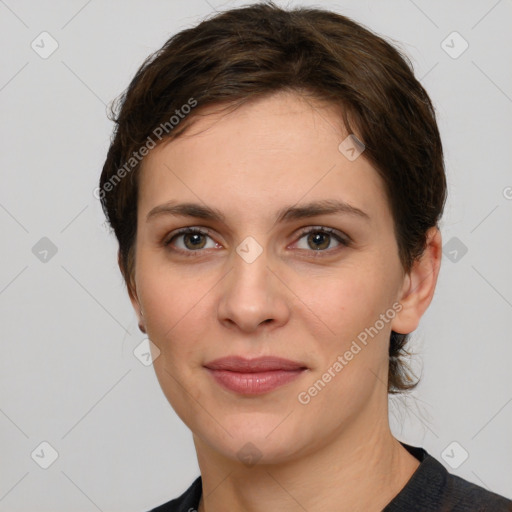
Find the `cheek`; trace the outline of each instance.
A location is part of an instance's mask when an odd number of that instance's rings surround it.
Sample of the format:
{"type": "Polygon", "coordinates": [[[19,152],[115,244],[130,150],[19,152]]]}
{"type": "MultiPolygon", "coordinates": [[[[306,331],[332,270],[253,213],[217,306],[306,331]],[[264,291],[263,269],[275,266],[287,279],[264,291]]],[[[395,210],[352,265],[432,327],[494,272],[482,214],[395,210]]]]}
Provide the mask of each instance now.
{"type": "Polygon", "coordinates": [[[208,321],[208,313],[205,309],[207,305],[207,293],[215,285],[215,280],[203,275],[199,277],[192,275],[186,275],[177,267],[172,268],[166,263],[161,264],[150,254],[145,255],[143,251],[138,261],[137,274],[137,289],[145,310],[146,325],[150,339],[164,352],[171,350],[193,351],[194,344],[185,342],[200,339],[201,335],[201,325],[208,321]]]}
{"type": "Polygon", "coordinates": [[[317,317],[332,334],[345,340],[356,335],[366,327],[374,324],[381,314],[391,307],[393,300],[391,272],[380,269],[377,265],[365,264],[361,264],[348,266],[329,275],[318,276],[310,280],[298,280],[294,287],[299,297],[303,297],[309,311],[308,315],[311,319],[317,317]]]}
{"type": "Polygon", "coordinates": [[[147,266],[141,257],[138,278],[139,293],[144,304],[147,335],[160,350],[159,357],[154,361],[153,366],[161,387],[168,400],[181,418],[186,424],[190,419],[190,400],[201,401],[201,388],[193,384],[195,380],[195,373],[203,361],[204,354],[202,348],[209,342],[205,338],[205,327],[209,322],[213,311],[207,295],[214,283],[210,284],[208,279],[199,281],[185,276],[175,269],[171,269],[156,265],[147,258],[147,266]]]}

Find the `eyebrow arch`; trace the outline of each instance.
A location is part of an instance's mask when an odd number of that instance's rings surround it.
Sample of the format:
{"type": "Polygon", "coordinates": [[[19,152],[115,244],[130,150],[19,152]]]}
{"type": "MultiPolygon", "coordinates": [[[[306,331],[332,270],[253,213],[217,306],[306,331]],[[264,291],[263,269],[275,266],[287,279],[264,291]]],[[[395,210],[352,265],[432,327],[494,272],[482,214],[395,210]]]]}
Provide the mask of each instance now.
{"type": "MultiPolygon", "coordinates": [[[[276,217],[276,223],[302,219],[322,215],[339,213],[351,215],[367,220],[370,219],[369,215],[363,211],[343,201],[330,199],[332,200],[324,200],[314,201],[301,206],[292,206],[286,207],[278,211],[276,217]]],[[[221,222],[225,224],[225,216],[217,209],[196,203],[178,203],[174,201],[170,201],[153,208],[147,215],[146,222],[153,218],[163,214],[187,217],[192,217],[221,222]]]]}

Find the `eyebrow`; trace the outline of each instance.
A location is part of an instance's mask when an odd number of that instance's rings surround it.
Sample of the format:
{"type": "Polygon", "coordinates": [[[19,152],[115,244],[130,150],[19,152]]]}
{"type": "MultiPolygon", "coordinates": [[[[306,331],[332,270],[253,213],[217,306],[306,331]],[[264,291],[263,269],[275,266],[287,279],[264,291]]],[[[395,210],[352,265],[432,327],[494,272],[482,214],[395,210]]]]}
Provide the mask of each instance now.
{"type": "MultiPolygon", "coordinates": [[[[276,223],[283,222],[288,222],[321,215],[336,214],[346,214],[366,220],[370,220],[369,215],[360,209],[349,204],[343,201],[331,199],[325,200],[314,201],[301,206],[291,206],[280,209],[276,215],[276,223]]],[[[226,223],[224,214],[218,209],[196,203],[178,203],[174,201],[170,201],[153,208],[146,216],[146,222],[153,218],[163,215],[170,215],[187,217],[191,217],[226,223]]]]}

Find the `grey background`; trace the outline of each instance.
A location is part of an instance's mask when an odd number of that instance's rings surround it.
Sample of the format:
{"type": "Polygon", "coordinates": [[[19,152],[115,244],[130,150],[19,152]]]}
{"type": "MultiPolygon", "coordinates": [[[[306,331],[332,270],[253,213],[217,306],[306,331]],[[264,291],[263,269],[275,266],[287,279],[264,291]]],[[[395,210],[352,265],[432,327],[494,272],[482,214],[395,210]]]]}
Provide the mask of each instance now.
{"type": "MultiPolygon", "coordinates": [[[[163,396],[151,366],[144,366],[132,353],[145,337],[140,333],[116,263],[116,242],[106,229],[100,203],[93,195],[108,146],[112,125],[106,117],[106,105],[125,89],[142,60],[179,30],[191,26],[210,13],[246,3],[220,0],[156,1],[47,1],[0,0],[0,43],[3,50],[0,72],[1,145],[0,223],[2,231],[0,278],[0,308],[2,336],[0,415],[0,511],[110,511],[141,512],[180,494],[199,473],[190,432],[179,420],[163,396]],[[39,34],[46,30],[58,43],[58,49],[45,60],[31,48],[31,42],[43,46],[39,34]],[[40,442],[47,441],[59,454],[48,470],[39,466],[52,455],[40,442]],[[48,242],[46,236],[58,251],[53,255],[48,242]]],[[[446,153],[449,199],[441,228],[446,246],[436,297],[413,338],[423,382],[409,399],[391,401],[391,422],[398,439],[425,447],[454,473],[512,499],[512,390],[510,372],[512,345],[509,322],[512,311],[512,174],[511,170],[512,96],[512,1],[338,1],[315,2],[353,18],[386,37],[397,41],[412,59],[416,72],[435,103],[446,153]],[[470,46],[455,59],[464,42],[451,32],[457,31],[470,46]],[[464,456],[463,449],[470,455],[456,470],[449,467],[464,456]]],[[[276,2],[284,5],[310,2],[276,2]]]]}

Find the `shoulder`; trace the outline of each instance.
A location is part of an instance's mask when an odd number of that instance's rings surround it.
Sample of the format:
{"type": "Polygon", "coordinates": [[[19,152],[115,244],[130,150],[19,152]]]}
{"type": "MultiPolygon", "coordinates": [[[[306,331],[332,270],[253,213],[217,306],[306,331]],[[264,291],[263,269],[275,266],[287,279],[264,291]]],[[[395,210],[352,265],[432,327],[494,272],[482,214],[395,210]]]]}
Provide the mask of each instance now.
{"type": "Polygon", "coordinates": [[[202,481],[200,475],[182,495],[170,501],[151,509],[149,512],[197,512],[202,491],[202,481]]]}
{"type": "Polygon", "coordinates": [[[491,512],[512,512],[512,501],[504,497],[466,480],[460,477],[448,473],[446,481],[445,492],[446,498],[449,503],[453,503],[454,511],[459,511],[491,512]]]}
{"type": "Polygon", "coordinates": [[[407,483],[397,496],[390,502],[383,512],[429,512],[512,512],[512,501],[471,482],[448,472],[442,464],[422,448],[414,447],[401,443],[420,461],[420,465],[407,483]]]}

